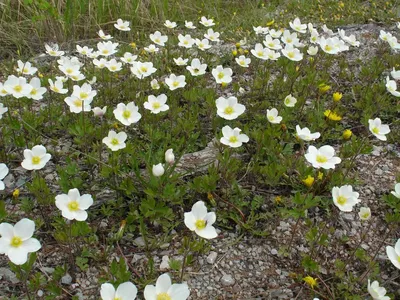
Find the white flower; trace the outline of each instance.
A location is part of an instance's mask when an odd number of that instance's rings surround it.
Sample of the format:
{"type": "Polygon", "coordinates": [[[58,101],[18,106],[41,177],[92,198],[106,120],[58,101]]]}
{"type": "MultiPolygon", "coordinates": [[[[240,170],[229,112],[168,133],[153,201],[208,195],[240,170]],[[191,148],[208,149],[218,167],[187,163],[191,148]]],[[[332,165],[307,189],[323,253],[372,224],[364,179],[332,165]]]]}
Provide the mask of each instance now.
{"type": "Polygon", "coordinates": [[[289,95],[285,97],[284,101],[284,105],[288,107],[294,107],[297,102],[297,99],[290,94],[289,95]]]}
{"type": "Polygon", "coordinates": [[[115,118],[125,125],[128,126],[134,123],[136,123],[141,119],[141,115],[138,111],[138,106],[135,105],[134,102],[129,102],[126,106],[124,103],[120,103],[116,106],[118,107],[113,111],[115,118]]]}
{"type": "Polygon", "coordinates": [[[380,118],[376,118],[374,119],[369,119],[368,121],[369,125],[369,129],[373,135],[377,137],[379,140],[386,141],[387,139],[386,134],[390,133],[390,129],[388,125],[382,124],[381,120],[380,118]]]}
{"type": "Polygon", "coordinates": [[[68,91],[68,89],[64,89],[63,85],[63,81],[59,80],[56,80],[54,83],[52,79],[48,79],[49,86],[50,90],[51,90],[56,93],[62,94],[66,94],[68,91]]]}
{"type": "Polygon", "coordinates": [[[168,20],[166,20],[164,24],[166,27],[171,29],[176,27],[177,25],[177,23],[176,22],[172,22],[168,20]]]}
{"type": "Polygon", "coordinates": [[[157,69],[153,67],[153,63],[151,62],[143,62],[145,63],[135,61],[135,62],[132,63],[131,71],[137,78],[142,79],[151,75],[156,72],[157,69]]]}
{"type": "Polygon", "coordinates": [[[129,21],[123,21],[122,19],[118,19],[116,24],[114,24],[114,27],[121,31],[129,31],[131,30],[129,26],[130,26],[130,25],[129,21]]]}
{"type": "Polygon", "coordinates": [[[380,30],[380,33],[379,38],[384,41],[388,41],[389,39],[393,37],[391,33],[388,33],[382,30],[380,30]]]}
{"type": "Polygon", "coordinates": [[[5,185],[3,181],[2,181],[7,175],[9,171],[8,167],[3,163],[1,163],[0,166],[0,191],[5,189],[5,185]]]}
{"type": "Polygon", "coordinates": [[[386,87],[387,89],[392,95],[396,97],[400,97],[400,92],[398,91],[397,90],[397,85],[395,80],[390,80],[389,76],[387,76],[386,81],[386,87]]]}
{"type": "Polygon", "coordinates": [[[320,36],[317,30],[314,29],[311,31],[310,42],[314,44],[319,44],[320,40],[320,36]]]}
{"type": "Polygon", "coordinates": [[[389,41],[387,41],[391,48],[396,51],[399,49],[400,49],[400,43],[398,43],[398,41],[396,37],[392,36],[392,37],[387,40],[389,41]]]}
{"type": "Polygon", "coordinates": [[[396,183],[394,190],[395,191],[391,191],[391,194],[395,196],[395,197],[400,199],[400,183],[396,183]]]}
{"type": "Polygon", "coordinates": [[[325,23],[322,27],[322,29],[324,32],[325,33],[330,36],[332,36],[334,34],[332,30],[327,27],[325,23]]]}
{"type": "Polygon", "coordinates": [[[256,26],[258,27],[253,26],[253,30],[255,33],[255,34],[259,35],[263,34],[267,34],[269,30],[268,27],[256,26]]]}
{"type": "Polygon", "coordinates": [[[282,49],[282,45],[281,47],[279,39],[272,39],[274,38],[270,35],[266,35],[265,40],[263,42],[264,45],[270,49],[274,50],[278,50],[282,49]]]}
{"type": "Polygon", "coordinates": [[[191,231],[195,231],[196,234],[206,239],[212,239],[217,237],[218,235],[215,228],[212,226],[216,220],[216,216],[215,212],[207,212],[207,208],[203,201],[197,201],[193,206],[190,212],[184,213],[184,223],[191,231]]]}
{"type": "Polygon", "coordinates": [[[0,104],[0,121],[2,118],[3,114],[7,112],[8,110],[8,108],[3,105],[5,104],[1,103],[0,104]]]}
{"type": "Polygon", "coordinates": [[[287,45],[289,45],[293,47],[298,47],[302,45],[299,40],[297,36],[297,33],[292,33],[288,30],[285,30],[281,38],[282,42],[283,42],[287,45]]]}
{"type": "Polygon", "coordinates": [[[324,37],[321,37],[319,41],[319,44],[321,48],[325,53],[332,54],[336,54],[340,52],[339,41],[339,40],[337,37],[325,39],[324,37]]]}
{"type": "Polygon", "coordinates": [[[102,141],[105,144],[113,151],[117,151],[126,147],[126,146],[125,142],[127,138],[127,134],[124,132],[120,132],[118,133],[114,132],[116,131],[110,130],[107,137],[104,137],[102,141]]]}
{"type": "Polygon", "coordinates": [[[158,31],[157,31],[152,34],[150,34],[150,39],[156,44],[160,46],[165,46],[165,44],[168,40],[168,36],[160,34],[162,33],[158,31]]]}
{"type": "Polygon", "coordinates": [[[73,87],[73,91],[72,95],[80,100],[85,101],[90,101],[90,103],[97,94],[97,92],[96,90],[92,90],[92,86],[90,84],[86,83],[84,83],[81,87],[77,85],[74,85],[73,87]]]}
{"type": "Polygon", "coordinates": [[[111,72],[117,72],[121,70],[122,68],[122,64],[121,62],[117,62],[117,60],[113,58],[114,59],[109,60],[106,64],[107,69],[111,72]]]}
{"type": "Polygon", "coordinates": [[[173,149],[168,149],[165,153],[165,160],[168,164],[172,165],[175,161],[175,157],[173,151],[173,149]]]}
{"type": "Polygon", "coordinates": [[[368,207],[361,207],[358,214],[360,219],[363,221],[366,221],[370,219],[371,217],[371,209],[368,207]]]}
{"type": "Polygon", "coordinates": [[[3,87],[6,91],[9,94],[14,95],[12,96],[18,99],[18,98],[27,97],[30,93],[32,89],[32,86],[26,82],[26,79],[22,77],[17,77],[13,75],[10,75],[4,83],[3,87]]]}
{"type": "Polygon", "coordinates": [[[94,114],[94,116],[99,117],[101,117],[105,115],[107,108],[107,106],[102,107],[104,108],[96,107],[95,106],[92,110],[94,114]]]}
{"type": "Polygon", "coordinates": [[[116,53],[117,51],[118,43],[113,43],[110,41],[106,41],[108,42],[99,42],[97,45],[98,51],[100,56],[101,55],[107,57],[112,55],[116,53]]]}
{"type": "Polygon", "coordinates": [[[123,57],[121,57],[121,61],[123,61],[125,63],[131,64],[137,59],[137,55],[133,55],[133,54],[129,52],[125,52],[123,57]]]}
{"type": "Polygon", "coordinates": [[[249,58],[247,58],[243,55],[242,55],[237,58],[235,58],[236,63],[240,66],[243,67],[248,68],[250,63],[251,63],[251,59],[249,58]]]}
{"type": "Polygon", "coordinates": [[[162,164],[163,163],[160,163],[156,165],[153,165],[152,170],[152,174],[156,177],[160,177],[164,174],[165,170],[162,164]]]}
{"type": "Polygon", "coordinates": [[[292,46],[288,44],[287,44],[283,50],[282,48],[282,54],[288,58],[289,59],[293,61],[299,61],[303,59],[303,55],[300,51],[299,49],[295,48],[292,46]]]}
{"type": "Polygon", "coordinates": [[[254,49],[251,49],[251,52],[254,56],[263,60],[267,60],[268,58],[268,54],[267,49],[262,46],[262,44],[258,43],[257,42],[254,49]]]}
{"type": "Polygon", "coordinates": [[[238,103],[238,101],[236,97],[228,97],[230,98],[219,97],[216,101],[217,110],[217,114],[221,117],[227,120],[233,120],[237,118],[239,116],[244,113],[245,109],[244,105],[238,103]]]}
{"type": "Polygon", "coordinates": [[[400,80],[400,70],[398,70],[396,71],[394,67],[392,71],[391,72],[391,77],[392,75],[393,79],[398,80],[400,80]]]}
{"type": "Polygon", "coordinates": [[[17,61],[18,66],[16,70],[18,71],[16,72],[26,75],[32,75],[36,73],[38,69],[35,66],[34,68],[30,62],[25,62],[25,63],[20,60],[17,61]]]}
{"type": "Polygon", "coordinates": [[[10,94],[5,90],[4,85],[1,81],[0,83],[0,95],[1,97],[5,97],[6,96],[10,94]]]}
{"type": "Polygon", "coordinates": [[[315,46],[309,46],[308,50],[307,48],[307,53],[312,56],[316,55],[318,52],[318,50],[319,48],[315,46]]]}
{"type": "Polygon", "coordinates": [[[353,46],[358,47],[360,46],[360,42],[356,41],[355,35],[346,36],[344,30],[338,29],[339,36],[343,39],[342,40],[353,46]]]}
{"type": "Polygon", "coordinates": [[[296,127],[297,137],[305,141],[312,141],[317,139],[320,137],[320,133],[319,132],[311,133],[309,129],[306,127],[302,128],[301,129],[299,125],[296,125],[296,127]]]}
{"type": "Polygon", "coordinates": [[[241,134],[241,129],[237,128],[232,129],[230,126],[224,126],[222,129],[223,138],[222,136],[220,140],[221,143],[230,147],[235,148],[242,146],[243,143],[247,143],[249,141],[249,137],[245,134],[241,134]]]}
{"type": "Polygon", "coordinates": [[[11,262],[17,265],[21,265],[25,263],[28,257],[28,253],[37,252],[41,247],[40,243],[36,238],[32,238],[35,228],[35,223],[31,220],[25,218],[17,222],[14,226],[8,223],[0,223],[0,254],[4,254],[7,255],[11,262]]]}
{"type": "Polygon", "coordinates": [[[400,239],[398,239],[395,245],[395,247],[389,246],[386,247],[386,252],[388,257],[392,263],[396,268],[400,269],[400,239]]]}
{"type": "Polygon", "coordinates": [[[102,31],[104,30],[99,30],[98,35],[101,39],[106,40],[112,39],[112,36],[111,35],[107,35],[102,31]]]}
{"type": "Polygon", "coordinates": [[[277,51],[271,50],[267,48],[268,49],[265,49],[266,54],[268,58],[268,59],[272,60],[276,60],[281,56],[279,52],[277,51]]]}
{"type": "Polygon", "coordinates": [[[55,197],[55,203],[57,208],[61,210],[62,216],[69,220],[85,221],[87,219],[88,215],[86,211],[93,203],[93,199],[91,195],[87,194],[81,195],[77,188],[68,190],[68,194],[60,194],[55,197]]]}
{"type": "Polygon", "coordinates": [[[35,77],[31,79],[29,83],[31,85],[32,89],[30,93],[27,97],[34,100],[39,100],[43,99],[43,94],[48,90],[44,87],[41,87],[41,82],[39,78],[35,77]]]}
{"type": "Polygon", "coordinates": [[[105,283],[101,285],[100,295],[101,295],[102,300],[133,300],[136,298],[137,294],[137,289],[135,285],[133,283],[129,282],[124,282],[118,286],[117,290],[116,291],[113,285],[109,283],[105,283]]]}
{"type": "Polygon", "coordinates": [[[89,48],[86,46],[82,47],[78,45],[76,45],[77,52],[82,55],[85,55],[86,56],[92,53],[93,52],[93,48],[89,48]]]}
{"type": "Polygon", "coordinates": [[[270,31],[269,29],[269,35],[270,33],[271,37],[276,38],[280,38],[282,34],[282,31],[280,30],[271,29],[270,31]]]}
{"type": "Polygon", "coordinates": [[[200,60],[196,58],[191,61],[191,65],[186,67],[187,70],[189,70],[192,76],[197,76],[202,75],[206,73],[207,65],[205,64],[201,64],[200,60]]]}
{"type": "Polygon", "coordinates": [[[149,53],[155,53],[159,51],[159,47],[158,49],[154,44],[150,44],[148,47],[144,47],[144,50],[149,53]]]}
{"type": "Polygon", "coordinates": [[[216,81],[216,83],[224,83],[226,84],[231,82],[232,80],[232,75],[233,73],[231,68],[223,68],[222,65],[218,65],[216,68],[212,69],[212,74],[216,81]]]}
{"type": "Polygon", "coordinates": [[[148,101],[144,102],[144,108],[145,108],[151,111],[151,113],[156,114],[157,114],[161,112],[166,111],[170,108],[169,107],[166,103],[167,99],[167,96],[164,94],[162,94],[158,96],[150,95],[148,97],[148,101]]]}
{"type": "Polygon", "coordinates": [[[170,74],[170,76],[165,78],[165,82],[169,87],[169,88],[171,91],[176,89],[185,87],[186,84],[184,75],[177,76],[174,74],[170,74]]]}
{"type": "Polygon", "coordinates": [[[186,48],[191,48],[195,42],[192,37],[188,34],[184,36],[181,34],[179,34],[178,37],[179,41],[178,46],[186,48]]]}
{"type": "Polygon", "coordinates": [[[278,112],[276,108],[272,108],[271,110],[267,109],[267,118],[270,123],[274,124],[278,124],[282,121],[282,117],[280,116],[278,116],[278,112]]]}
{"type": "Polygon", "coordinates": [[[347,212],[351,212],[353,208],[353,206],[359,203],[360,202],[359,197],[359,193],[357,192],[353,192],[353,189],[351,185],[345,185],[340,187],[333,187],[332,190],[332,195],[334,204],[342,211],[347,212]]]}
{"type": "Polygon", "coordinates": [[[204,37],[210,40],[211,41],[218,42],[219,40],[220,33],[216,32],[214,32],[214,30],[210,28],[210,30],[209,28],[206,34],[204,34],[204,37]]]}
{"type": "Polygon", "coordinates": [[[59,47],[58,44],[55,44],[51,46],[47,44],[45,44],[46,53],[50,55],[51,56],[56,57],[64,55],[66,53],[63,51],[59,51],[59,47]]]}
{"type": "Polygon", "coordinates": [[[200,21],[198,22],[201,24],[205,26],[206,27],[210,27],[215,25],[214,21],[212,20],[214,19],[208,19],[204,16],[202,16],[200,21]]]}
{"type": "Polygon", "coordinates": [[[157,80],[158,79],[153,79],[150,83],[152,89],[156,90],[160,89],[160,86],[157,80]]]}
{"type": "Polygon", "coordinates": [[[144,299],[147,300],[185,300],[189,297],[190,293],[189,288],[186,283],[178,284],[172,284],[170,276],[167,274],[162,274],[157,278],[156,286],[152,285],[146,285],[144,292],[144,299]]]}
{"type": "Polygon", "coordinates": [[[323,146],[318,149],[317,148],[313,146],[309,146],[306,155],[305,153],[305,157],[309,163],[311,163],[314,168],[333,169],[334,169],[336,164],[338,164],[342,161],[339,157],[335,157],[335,152],[334,148],[328,145],[324,145],[326,146],[323,146]]]}
{"type": "Polygon", "coordinates": [[[204,51],[211,48],[212,46],[209,41],[208,39],[204,39],[200,40],[201,39],[195,39],[196,46],[201,50],[204,51]]]}
{"type": "Polygon", "coordinates": [[[70,112],[77,113],[79,113],[83,111],[86,112],[91,111],[91,105],[90,105],[93,100],[94,99],[88,99],[82,100],[77,97],[73,95],[69,96],[71,97],[66,97],[64,100],[65,103],[69,106],[70,110],[70,112]]]}
{"type": "Polygon", "coordinates": [[[371,296],[374,300],[390,300],[390,298],[389,296],[385,296],[386,294],[386,290],[384,287],[380,287],[378,281],[374,281],[371,285],[369,278],[368,280],[368,291],[371,296]]]}
{"type": "Polygon", "coordinates": [[[181,57],[177,58],[178,59],[174,58],[173,59],[176,65],[180,66],[184,66],[187,65],[188,59],[184,59],[181,57]]]}
{"type": "Polygon", "coordinates": [[[99,59],[93,59],[93,63],[97,68],[101,69],[105,68],[108,62],[108,60],[103,58],[99,59]]]}
{"type": "Polygon", "coordinates": [[[23,155],[24,153],[24,159],[21,164],[22,167],[27,170],[37,170],[42,169],[51,158],[51,155],[47,153],[46,148],[42,145],[37,145],[32,148],[32,150],[28,149],[25,149],[23,155]]]}
{"type": "Polygon", "coordinates": [[[294,30],[301,33],[306,33],[307,27],[307,25],[305,24],[301,24],[300,19],[298,18],[294,18],[296,19],[292,22],[289,22],[290,27],[294,30]]]}
{"type": "Polygon", "coordinates": [[[193,22],[187,21],[185,19],[185,27],[189,29],[194,29],[197,27],[193,25],[193,22]]]}

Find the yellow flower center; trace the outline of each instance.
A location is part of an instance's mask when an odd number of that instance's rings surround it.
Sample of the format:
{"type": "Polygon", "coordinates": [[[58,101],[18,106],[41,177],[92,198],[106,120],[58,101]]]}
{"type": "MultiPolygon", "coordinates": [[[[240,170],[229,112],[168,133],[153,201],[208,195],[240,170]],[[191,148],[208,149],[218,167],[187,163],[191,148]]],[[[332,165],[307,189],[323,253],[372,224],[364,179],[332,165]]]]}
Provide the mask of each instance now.
{"type": "Polygon", "coordinates": [[[371,215],[367,212],[361,215],[362,219],[366,219],[371,215]]]}
{"type": "Polygon", "coordinates": [[[23,242],[21,238],[17,236],[14,236],[11,240],[10,245],[13,247],[17,248],[21,246],[23,242]]]}
{"type": "Polygon", "coordinates": [[[160,39],[158,38],[156,38],[155,41],[156,43],[160,43],[160,39]]]}
{"type": "Polygon", "coordinates": [[[325,157],[327,156],[321,155],[317,155],[316,160],[318,163],[325,163],[329,160],[325,157]]]}
{"type": "Polygon", "coordinates": [[[237,136],[232,136],[229,138],[229,142],[231,143],[235,143],[239,141],[238,140],[237,136]]]}
{"type": "Polygon", "coordinates": [[[71,77],[73,80],[77,80],[78,78],[79,77],[75,75],[71,77]]]}
{"type": "Polygon", "coordinates": [[[30,94],[32,95],[36,95],[37,94],[37,90],[34,88],[33,88],[30,94]]]}
{"type": "Polygon", "coordinates": [[[115,146],[119,144],[119,142],[117,138],[113,138],[111,141],[111,144],[115,146]]]}
{"type": "Polygon", "coordinates": [[[77,107],[82,107],[82,105],[83,101],[79,99],[75,99],[77,100],[74,100],[73,104],[77,107]]]}
{"type": "Polygon", "coordinates": [[[179,82],[177,81],[175,81],[172,83],[173,87],[177,87],[179,84],[179,82]]]}
{"type": "Polygon", "coordinates": [[[225,114],[230,115],[233,113],[234,113],[234,111],[233,107],[229,106],[225,108],[224,112],[225,114]]]}
{"type": "Polygon", "coordinates": [[[114,71],[118,68],[117,67],[113,65],[113,66],[110,67],[111,70],[114,71]]]}
{"type": "Polygon", "coordinates": [[[67,206],[70,211],[77,211],[79,208],[79,204],[76,200],[74,201],[69,202],[67,206]]]}
{"type": "Polygon", "coordinates": [[[7,94],[7,91],[4,89],[3,88],[0,92],[2,94],[7,94]]]}
{"type": "Polygon", "coordinates": [[[172,298],[166,293],[160,293],[159,295],[158,293],[156,300],[172,300],[172,298]]]}
{"type": "Polygon", "coordinates": [[[61,91],[55,86],[53,86],[53,91],[58,93],[61,91]]]}
{"type": "Polygon", "coordinates": [[[56,55],[57,54],[56,51],[52,50],[48,53],[50,53],[50,55],[56,55]]]}
{"type": "Polygon", "coordinates": [[[263,51],[258,51],[257,54],[257,56],[263,56],[263,51]]]}
{"type": "Polygon", "coordinates": [[[245,65],[245,61],[242,60],[238,63],[240,63],[240,65],[245,65]]]}
{"type": "Polygon", "coordinates": [[[347,200],[347,198],[343,196],[339,196],[337,199],[337,203],[340,205],[342,205],[346,204],[347,200]]]}
{"type": "Polygon", "coordinates": [[[22,86],[21,85],[17,85],[14,87],[14,91],[19,92],[23,91],[22,90],[22,86]]]}
{"type": "Polygon", "coordinates": [[[201,219],[202,220],[197,220],[195,223],[196,228],[200,230],[205,228],[206,226],[206,221],[201,219]]]}
{"type": "Polygon", "coordinates": [[[294,58],[295,56],[294,52],[288,52],[288,57],[290,58],[294,58]]]}
{"type": "Polygon", "coordinates": [[[199,45],[199,48],[203,48],[204,46],[203,42],[202,44],[201,42],[199,45]]]}
{"type": "Polygon", "coordinates": [[[375,134],[379,134],[379,128],[375,127],[372,129],[373,134],[374,133],[375,134]]]}
{"type": "Polygon", "coordinates": [[[400,256],[398,256],[397,259],[400,264],[400,256]]]}
{"type": "Polygon", "coordinates": [[[68,74],[70,74],[74,71],[70,68],[69,68],[65,70],[67,71],[65,72],[68,74]]]}
{"type": "Polygon", "coordinates": [[[88,96],[89,95],[85,92],[80,92],[80,98],[83,99],[87,98],[88,96]]]}
{"type": "Polygon", "coordinates": [[[267,45],[270,47],[274,47],[276,45],[272,42],[271,42],[267,45]]]}
{"type": "Polygon", "coordinates": [[[122,114],[122,116],[126,119],[127,119],[131,116],[131,112],[129,110],[125,110],[122,114]]]}
{"type": "Polygon", "coordinates": [[[273,116],[268,116],[268,120],[271,121],[271,122],[275,120],[275,117],[273,116]]]}
{"type": "Polygon", "coordinates": [[[216,76],[220,79],[221,79],[226,75],[222,72],[218,73],[218,76],[216,76]]]}
{"type": "Polygon", "coordinates": [[[122,298],[118,297],[116,297],[112,300],[122,300],[122,298]]]}
{"type": "Polygon", "coordinates": [[[103,51],[102,49],[102,54],[107,54],[110,52],[106,49],[104,49],[103,51]]]}
{"type": "Polygon", "coordinates": [[[287,41],[287,43],[292,43],[292,39],[290,38],[288,38],[287,41]]]}
{"type": "Polygon", "coordinates": [[[147,72],[148,70],[148,68],[144,66],[143,66],[140,68],[141,72],[147,72]]]}
{"type": "Polygon", "coordinates": [[[331,51],[333,49],[330,45],[326,45],[325,48],[326,51],[331,51]]]}
{"type": "Polygon", "coordinates": [[[153,109],[157,109],[161,107],[161,104],[158,102],[154,102],[152,105],[153,109]]]}
{"type": "Polygon", "coordinates": [[[188,44],[188,41],[186,40],[182,43],[186,45],[188,44]]]}
{"type": "Polygon", "coordinates": [[[23,68],[23,73],[28,73],[29,71],[29,69],[27,68],[23,68]]]}
{"type": "Polygon", "coordinates": [[[41,160],[39,156],[33,156],[32,159],[32,164],[36,165],[40,163],[41,160]]]}

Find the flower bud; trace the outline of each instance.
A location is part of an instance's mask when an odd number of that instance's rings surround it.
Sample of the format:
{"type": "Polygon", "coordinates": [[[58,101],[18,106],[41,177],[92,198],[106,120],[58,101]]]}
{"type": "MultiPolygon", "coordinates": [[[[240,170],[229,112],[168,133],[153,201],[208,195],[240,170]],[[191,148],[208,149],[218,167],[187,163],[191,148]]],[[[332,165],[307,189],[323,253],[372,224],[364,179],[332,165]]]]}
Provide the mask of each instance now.
{"type": "Polygon", "coordinates": [[[342,135],[343,139],[347,140],[351,138],[352,134],[352,131],[348,129],[344,130],[344,131],[342,135]]]}
{"type": "Polygon", "coordinates": [[[315,178],[309,175],[308,176],[308,177],[301,181],[308,187],[311,187],[313,185],[315,178]]]}
{"type": "Polygon", "coordinates": [[[19,189],[15,189],[12,194],[15,199],[17,199],[18,198],[20,194],[20,190],[19,189]]]}
{"type": "Polygon", "coordinates": [[[172,165],[174,163],[175,159],[174,152],[173,154],[173,149],[168,149],[165,153],[165,160],[168,164],[172,165]]]}
{"type": "Polygon", "coordinates": [[[99,117],[105,116],[104,115],[106,112],[107,106],[102,107],[104,108],[96,107],[92,109],[92,110],[94,114],[94,116],[99,117]]]}
{"type": "Polygon", "coordinates": [[[325,84],[326,83],[321,83],[320,85],[319,83],[318,89],[319,87],[319,92],[322,94],[327,92],[327,91],[331,89],[331,87],[330,86],[325,84]]]}
{"type": "Polygon", "coordinates": [[[156,165],[153,165],[152,172],[155,177],[161,177],[164,173],[165,171],[163,165],[160,163],[156,165]]]}

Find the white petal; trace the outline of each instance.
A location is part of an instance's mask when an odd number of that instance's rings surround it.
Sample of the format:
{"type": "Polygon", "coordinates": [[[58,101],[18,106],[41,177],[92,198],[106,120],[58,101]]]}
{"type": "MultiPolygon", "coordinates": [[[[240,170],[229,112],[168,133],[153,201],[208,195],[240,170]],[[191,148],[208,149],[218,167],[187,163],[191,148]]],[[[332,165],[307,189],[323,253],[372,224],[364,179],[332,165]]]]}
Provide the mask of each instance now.
{"type": "Polygon", "coordinates": [[[100,294],[102,299],[105,300],[114,300],[115,296],[115,290],[112,284],[108,283],[105,283],[101,285],[101,287],[100,294]]]}
{"type": "Polygon", "coordinates": [[[156,283],[156,294],[165,293],[167,292],[171,285],[171,280],[170,276],[166,273],[159,276],[156,283]]]}
{"type": "Polygon", "coordinates": [[[116,297],[119,298],[121,298],[121,300],[132,300],[136,298],[137,294],[137,289],[135,285],[133,283],[129,282],[124,282],[118,286],[116,293],[116,297]]]}
{"type": "Polygon", "coordinates": [[[32,237],[33,234],[35,229],[35,223],[32,221],[28,219],[25,218],[16,223],[13,229],[14,231],[14,235],[20,237],[22,240],[26,240],[32,237]]]}

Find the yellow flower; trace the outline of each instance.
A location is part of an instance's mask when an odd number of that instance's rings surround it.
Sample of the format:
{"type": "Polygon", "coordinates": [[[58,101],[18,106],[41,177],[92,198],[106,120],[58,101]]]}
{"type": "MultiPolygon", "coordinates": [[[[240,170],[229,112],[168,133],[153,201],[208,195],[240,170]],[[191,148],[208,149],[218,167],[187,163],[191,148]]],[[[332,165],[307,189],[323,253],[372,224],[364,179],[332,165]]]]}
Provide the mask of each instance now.
{"type": "Polygon", "coordinates": [[[39,72],[38,71],[38,76],[41,78],[43,78],[43,74],[39,72]]]}
{"type": "Polygon", "coordinates": [[[118,123],[114,123],[113,126],[115,129],[118,129],[119,127],[118,123]]]}
{"type": "Polygon", "coordinates": [[[239,54],[241,54],[241,56],[244,52],[245,51],[241,48],[238,49],[239,54]]]}
{"type": "Polygon", "coordinates": [[[318,89],[319,87],[319,92],[323,94],[324,93],[325,93],[332,88],[328,85],[324,83],[320,83],[322,84],[319,84],[318,89]]]}
{"type": "Polygon", "coordinates": [[[237,42],[235,45],[238,50],[241,46],[240,42],[237,42]]]}
{"type": "Polygon", "coordinates": [[[272,21],[267,22],[267,26],[269,26],[273,25],[275,21],[274,20],[270,20],[272,21]]]}
{"type": "Polygon", "coordinates": [[[326,110],[324,113],[324,115],[330,120],[335,121],[339,121],[343,118],[334,112],[330,110],[326,110]]]}
{"type": "Polygon", "coordinates": [[[248,54],[249,52],[246,48],[244,51],[245,54],[248,54]]]}
{"type": "Polygon", "coordinates": [[[312,288],[313,290],[316,285],[317,287],[317,278],[314,278],[310,276],[308,276],[302,279],[312,288]]]}
{"type": "Polygon", "coordinates": [[[351,138],[352,135],[352,131],[350,129],[346,129],[346,131],[345,129],[342,135],[343,139],[347,140],[351,138]]]}
{"type": "Polygon", "coordinates": [[[282,200],[281,196],[277,196],[274,198],[275,204],[279,204],[283,201],[282,200]]]}
{"type": "Polygon", "coordinates": [[[136,43],[132,42],[131,41],[130,46],[134,49],[136,49],[137,45],[136,47],[136,43]]]}
{"type": "Polygon", "coordinates": [[[18,198],[20,194],[20,190],[19,189],[15,189],[13,192],[13,194],[12,194],[14,198],[18,198]]]}
{"type": "Polygon", "coordinates": [[[345,5],[341,0],[339,3],[339,5],[342,9],[345,5]]]}
{"type": "Polygon", "coordinates": [[[307,187],[311,187],[313,185],[314,181],[315,180],[313,176],[308,175],[307,178],[303,179],[302,181],[307,187]]]}
{"type": "Polygon", "coordinates": [[[318,180],[322,180],[323,179],[323,175],[325,175],[321,172],[318,172],[318,177],[317,175],[318,179],[318,180]]]}
{"type": "Polygon", "coordinates": [[[237,50],[233,50],[232,53],[233,56],[237,56],[238,53],[237,50]]]}
{"type": "Polygon", "coordinates": [[[339,102],[342,98],[343,94],[342,96],[342,93],[338,92],[334,92],[336,93],[333,93],[333,101],[335,102],[339,102]]]}

